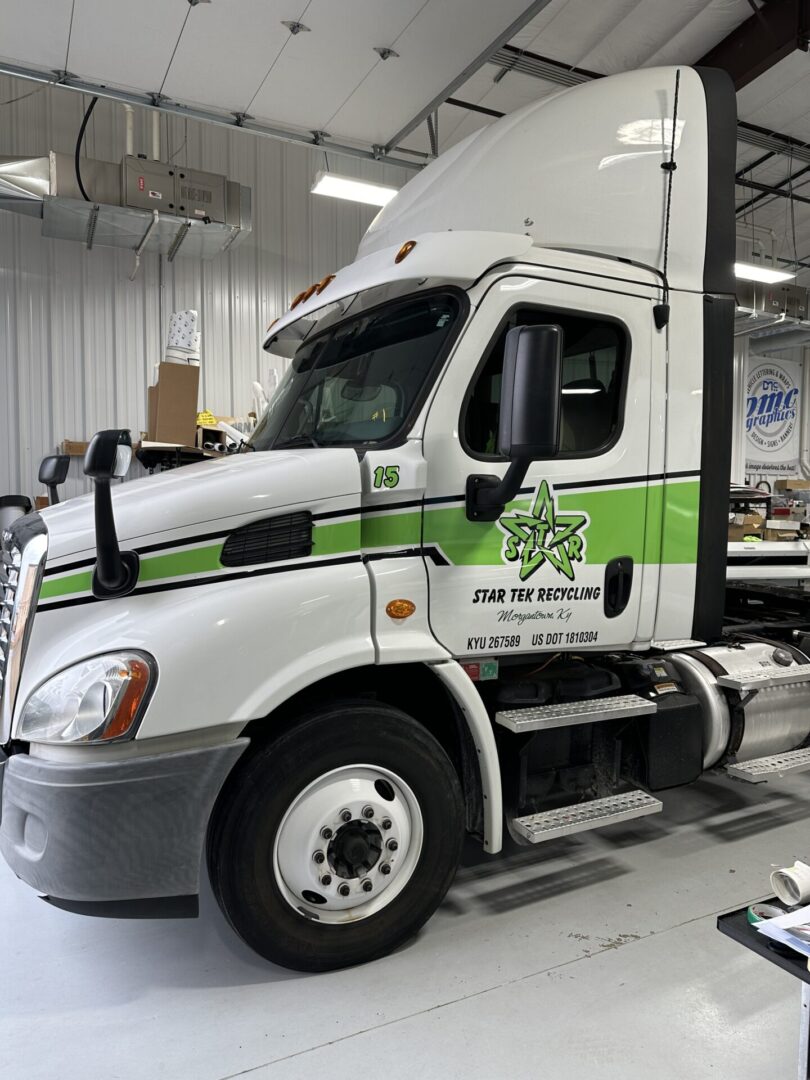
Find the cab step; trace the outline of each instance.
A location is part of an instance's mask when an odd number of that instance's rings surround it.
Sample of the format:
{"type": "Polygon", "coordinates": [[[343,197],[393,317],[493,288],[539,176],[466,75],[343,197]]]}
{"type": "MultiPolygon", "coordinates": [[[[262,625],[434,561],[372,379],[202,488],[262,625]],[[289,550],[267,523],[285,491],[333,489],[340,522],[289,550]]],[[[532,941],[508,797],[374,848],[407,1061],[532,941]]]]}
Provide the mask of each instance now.
{"type": "Polygon", "coordinates": [[[741,693],[773,687],[802,683],[810,681],[810,664],[796,665],[784,668],[777,673],[756,669],[718,676],[715,680],[719,686],[741,693]]]}
{"type": "Polygon", "coordinates": [[[496,723],[517,734],[534,731],[551,729],[580,724],[645,715],[657,712],[657,703],[633,694],[591,699],[587,701],[512,709],[497,712],[495,716],[496,723]]]}
{"type": "Polygon", "coordinates": [[[512,819],[511,824],[512,830],[532,844],[597,828],[659,812],[664,808],[662,803],[643,790],[633,790],[627,792],[540,813],[512,819]]]}
{"type": "Polygon", "coordinates": [[[810,770],[810,748],[801,748],[795,750],[738,763],[728,764],[725,769],[726,774],[733,778],[752,783],[761,783],[793,773],[810,770]]]}

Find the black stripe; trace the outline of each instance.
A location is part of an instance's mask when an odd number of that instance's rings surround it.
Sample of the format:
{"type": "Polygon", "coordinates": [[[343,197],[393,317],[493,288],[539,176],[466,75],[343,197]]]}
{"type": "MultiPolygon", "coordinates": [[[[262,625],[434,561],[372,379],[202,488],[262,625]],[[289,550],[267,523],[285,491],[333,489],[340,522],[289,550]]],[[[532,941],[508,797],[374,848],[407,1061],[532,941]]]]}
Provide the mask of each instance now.
{"type": "Polygon", "coordinates": [[[370,562],[393,558],[414,557],[422,557],[431,559],[436,566],[447,566],[451,565],[438,548],[432,545],[426,545],[421,548],[415,547],[393,551],[370,553],[363,556],[363,562],[370,562]]]}
{"type": "MultiPolygon", "coordinates": [[[[336,518],[398,510],[420,508],[424,506],[465,502],[465,495],[450,495],[424,498],[380,505],[355,507],[311,515],[314,522],[336,518]]],[[[616,486],[682,478],[701,475],[700,470],[686,470],[666,473],[583,481],[567,484],[553,485],[555,491],[565,491],[587,488],[616,486]]],[[[141,555],[227,537],[233,530],[223,532],[209,533],[143,546],[138,546],[134,550],[141,555]]],[[[94,566],[97,559],[93,558],[52,567],[45,567],[45,577],[94,566]]],[[[531,494],[537,485],[521,488],[517,494],[531,494]]]]}
{"type": "Polygon", "coordinates": [[[422,499],[411,500],[381,504],[358,506],[341,510],[330,511],[322,513],[316,513],[312,515],[313,521],[318,521],[355,515],[364,515],[394,510],[420,508],[424,504],[422,499]]]}
{"type": "MultiPolygon", "coordinates": [[[[700,470],[685,470],[666,473],[573,482],[569,484],[552,484],[555,492],[589,488],[608,487],[677,479],[689,477],[700,477],[700,470]]],[[[465,495],[431,497],[424,500],[424,505],[432,505],[452,503],[465,501],[465,495]]],[[[530,494],[535,491],[536,485],[519,488],[518,495],[530,494]]]]}
{"type": "MultiPolygon", "coordinates": [[[[202,534],[146,545],[139,545],[133,549],[140,555],[161,551],[217,539],[225,539],[233,530],[202,534]]],[[[85,559],[46,568],[44,576],[51,576],[75,570],[82,569],[94,566],[97,558],[85,559]]]]}
{"type": "MultiPolygon", "coordinates": [[[[322,566],[333,566],[363,561],[359,554],[320,561],[312,560],[291,565],[277,566],[267,568],[213,576],[209,577],[149,586],[135,590],[130,596],[135,597],[143,595],[208,585],[254,577],[306,569],[312,569],[322,566]]],[[[93,596],[86,596],[75,599],[58,602],[53,604],[39,605],[36,613],[45,612],[92,603],[105,602],[93,596]]]]}

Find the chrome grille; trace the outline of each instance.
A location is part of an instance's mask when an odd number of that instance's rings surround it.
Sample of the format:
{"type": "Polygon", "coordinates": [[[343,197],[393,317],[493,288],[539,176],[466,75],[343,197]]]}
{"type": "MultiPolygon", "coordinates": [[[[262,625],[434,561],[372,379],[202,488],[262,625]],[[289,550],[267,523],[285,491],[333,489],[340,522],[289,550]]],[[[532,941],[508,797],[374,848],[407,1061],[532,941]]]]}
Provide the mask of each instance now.
{"type": "Polygon", "coordinates": [[[16,522],[0,536],[0,745],[7,742],[11,733],[12,714],[26,647],[37,602],[47,549],[47,531],[39,515],[29,515],[16,522]]]}
{"type": "Polygon", "coordinates": [[[19,582],[19,575],[22,559],[22,550],[17,544],[12,534],[6,530],[0,539],[0,702],[4,695],[9,656],[11,628],[14,612],[15,600],[19,582]]]}

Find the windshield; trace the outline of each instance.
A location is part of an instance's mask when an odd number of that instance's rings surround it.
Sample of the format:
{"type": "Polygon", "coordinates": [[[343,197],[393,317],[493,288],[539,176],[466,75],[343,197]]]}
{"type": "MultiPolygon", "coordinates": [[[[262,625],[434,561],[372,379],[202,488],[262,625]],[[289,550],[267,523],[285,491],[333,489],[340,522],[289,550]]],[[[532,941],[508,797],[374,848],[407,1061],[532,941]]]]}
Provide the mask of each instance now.
{"type": "Polygon", "coordinates": [[[460,305],[454,294],[434,293],[391,302],[368,313],[349,318],[302,343],[249,443],[255,450],[279,449],[291,446],[365,446],[386,442],[399,435],[428,384],[429,378],[458,320],[460,305]]]}

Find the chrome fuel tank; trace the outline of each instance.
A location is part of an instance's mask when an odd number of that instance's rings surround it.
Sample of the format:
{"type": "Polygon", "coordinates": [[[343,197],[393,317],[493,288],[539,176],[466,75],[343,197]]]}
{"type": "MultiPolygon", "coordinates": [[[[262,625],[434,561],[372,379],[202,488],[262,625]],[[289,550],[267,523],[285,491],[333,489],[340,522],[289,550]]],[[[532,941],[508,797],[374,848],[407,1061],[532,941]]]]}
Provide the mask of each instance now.
{"type": "Polygon", "coordinates": [[[804,656],[802,664],[786,649],[767,642],[756,641],[732,645],[714,646],[670,656],[686,687],[700,702],[704,715],[703,766],[709,768],[716,764],[727,754],[733,754],[736,761],[745,761],[790,750],[800,746],[810,733],[810,661],[804,656]]]}

